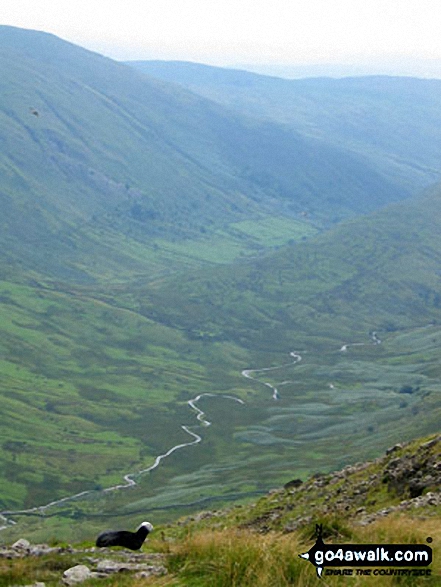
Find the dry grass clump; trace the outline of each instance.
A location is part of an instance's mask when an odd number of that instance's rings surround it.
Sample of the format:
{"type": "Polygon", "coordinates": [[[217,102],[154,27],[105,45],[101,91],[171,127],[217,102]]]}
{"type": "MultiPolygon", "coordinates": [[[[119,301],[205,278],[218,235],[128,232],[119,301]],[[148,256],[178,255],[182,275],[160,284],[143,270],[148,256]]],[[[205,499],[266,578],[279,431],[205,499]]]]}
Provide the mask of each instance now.
{"type": "Polygon", "coordinates": [[[296,585],[303,587],[316,585],[315,570],[298,557],[302,549],[295,535],[291,534],[283,536],[278,534],[259,535],[245,530],[229,530],[227,531],[204,531],[193,534],[175,545],[170,556],[170,570],[178,575],[183,580],[183,584],[197,587],[206,585],[212,587],[270,587],[296,585]]]}
{"type": "Polygon", "coordinates": [[[52,554],[40,557],[35,557],[31,556],[22,558],[11,559],[0,559],[0,587],[9,587],[12,585],[19,585],[26,581],[30,583],[37,582],[44,582],[49,585],[51,581],[57,582],[65,569],[75,564],[75,560],[69,557],[65,557],[58,554],[52,554]]]}
{"type": "Polygon", "coordinates": [[[212,531],[202,531],[191,534],[171,547],[169,566],[171,572],[180,579],[180,584],[196,587],[282,587],[294,585],[298,587],[307,587],[348,585],[348,581],[355,587],[366,585],[373,587],[394,586],[398,585],[435,587],[441,585],[441,528],[438,519],[411,519],[405,516],[385,519],[366,527],[352,527],[353,534],[352,538],[325,539],[325,542],[335,542],[355,544],[427,544],[427,538],[432,538],[433,560],[430,577],[412,576],[392,576],[378,575],[358,576],[354,573],[351,577],[323,575],[322,580],[318,581],[314,567],[306,561],[299,558],[299,554],[308,550],[314,541],[303,542],[300,536],[294,533],[284,535],[273,533],[263,535],[244,530],[212,531]]]}

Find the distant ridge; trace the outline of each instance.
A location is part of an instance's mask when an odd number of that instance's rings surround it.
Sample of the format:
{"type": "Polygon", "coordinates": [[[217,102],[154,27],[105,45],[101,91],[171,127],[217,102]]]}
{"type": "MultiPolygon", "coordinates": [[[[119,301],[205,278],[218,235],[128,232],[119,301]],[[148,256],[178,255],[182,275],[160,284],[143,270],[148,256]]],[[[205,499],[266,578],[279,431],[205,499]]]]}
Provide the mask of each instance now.
{"type": "Polygon", "coordinates": [[[157,78],[177,83],[205,97],[212,99],[237,111],[287,125],[308,136],[319,138],[328,144],[343,147],[357,153],[379,169],[389,178],[402,183],[412,190],[423,188],[440,179],[441,139],[439,129],[441,125],[441,80],[372,75],[362,77],[291,79],[282,79],[272,75],[263,75],[237,69],[230,69],[185,62],[146,61],[132,63],[133,67],[157,78]]]}

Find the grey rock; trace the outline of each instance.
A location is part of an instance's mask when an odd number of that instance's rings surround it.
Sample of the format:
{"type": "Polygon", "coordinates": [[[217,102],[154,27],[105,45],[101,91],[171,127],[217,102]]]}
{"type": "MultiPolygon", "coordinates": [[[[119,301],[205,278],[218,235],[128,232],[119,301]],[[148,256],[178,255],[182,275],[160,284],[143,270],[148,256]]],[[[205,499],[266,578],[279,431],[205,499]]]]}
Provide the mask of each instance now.
{"type": "Polygon", "coordinates": [[[25,539],[21,538],[15,542],[11,547],[12,548],[19,551],[28,551],[30,548],[30,542],[25,539]]]}
{"type": "Polygon", "coordinates": [[[209,519],[214,517],[218,515],[218,513],[217,512],[209,511],[205,511],[199,513],[194,516],[194,520],[195,522],[199,522],[205,519],[209,519]]]}
{"type": "Polygon", "coordinates": [[[66,570],[63,574],[62,580],[65,585],[70,586],[76,585],[83,582],[88,579],[93,578],[99,577],[98,573],[93,573],[87,566],[83,565],[77,565],[66,570]]]}
{"type": "Polygon", "coordinates": [[[397,451],[403,448],[404,446],[404,444],[403,443],[399,443],[388,449],[387,449],[385,454],[388,455],[392,454],[392,453],[397,451]]]}
{"type": "Polygon", "coordinates": [[[96,566],[96,571],[99,572],[109,574],[138,571],[142,571],[150,569],[151,565],[145,563],[126,561],[117,561],[106,559],[99,561],[96,566]]]}
{"type": "Polygon", "coordinates": [[[161,576],[167,574],[167,569],[164,567],[157,567],[153,566],[148,569],[140,572],[135,575],[138,578],[147,578],[153,576],[161,576]]]}
{"type": "Polygon", "coordinates": [[[438,437],[431,440],[421,445],[421,448],[424,449],[429,449],[436,445],[439,442],[441,442],[441,436],[438,436],[438,437]]]}
{"type": "Polygon", "coordinates": [[[301,486],[303,483],[303,481],[301,479],[297,478],[287,482],[284,486],[284,488],[285,490],[294,489],[301,486]]]}

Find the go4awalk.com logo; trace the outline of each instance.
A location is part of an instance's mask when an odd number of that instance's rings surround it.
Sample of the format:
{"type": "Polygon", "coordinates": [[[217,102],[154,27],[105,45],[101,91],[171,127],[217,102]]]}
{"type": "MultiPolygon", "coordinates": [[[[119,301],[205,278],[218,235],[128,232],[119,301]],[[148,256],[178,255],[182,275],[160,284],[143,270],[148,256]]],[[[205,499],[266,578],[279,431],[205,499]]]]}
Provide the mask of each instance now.
{"type": "Polygon", "coordinates": [[[363,575],[430,575],[431,570],[426,568],[432,561],[432,549],[424,544],[389,544],[385,545],[371,544],[356,545],[340,544],[325,544],[322,536],[323,530],[322,525],[316,525],[316,532],[317,539],[315,545],[307,552],[298,556],[309,561],[316,567],[317,575],[321,578],[325,568],[326,574],[363,575]],[[351,567],[337,571],[336,567],[351,567]],[[364,567],[376,567],[368,570],[364,567]]]}

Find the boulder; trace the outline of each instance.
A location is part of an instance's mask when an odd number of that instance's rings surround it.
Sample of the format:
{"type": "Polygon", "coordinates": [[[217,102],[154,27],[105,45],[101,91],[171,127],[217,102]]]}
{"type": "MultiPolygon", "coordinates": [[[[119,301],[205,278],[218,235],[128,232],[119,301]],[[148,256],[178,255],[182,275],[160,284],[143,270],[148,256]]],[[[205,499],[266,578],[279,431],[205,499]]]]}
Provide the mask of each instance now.
{"type": "Polygon", "coordinates": [[[92,578],[97,577],[97,574],[92,572],[87,566],[83,565],[77,565],[66,570],[63,574],[62,580],[65,585],[70,586],[76,585],[88,579],[92,578]]]}
{"type": "Polygon", "coordinates": [[[25,551],[29,551],[30,547],[30,542],[23,538],[21,538],[15,542],[12,546],[11,548],[18,551],[25,552],[25,551]]]}

